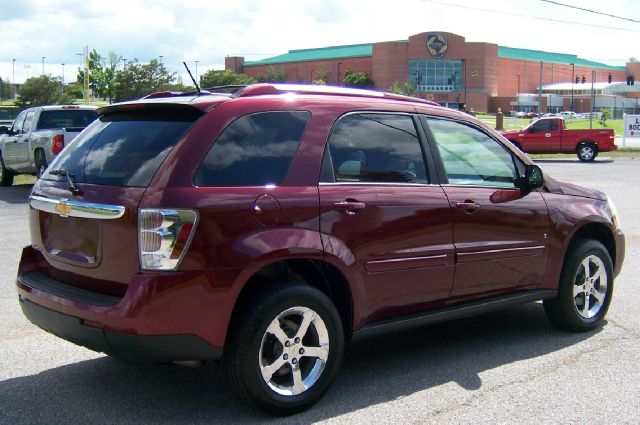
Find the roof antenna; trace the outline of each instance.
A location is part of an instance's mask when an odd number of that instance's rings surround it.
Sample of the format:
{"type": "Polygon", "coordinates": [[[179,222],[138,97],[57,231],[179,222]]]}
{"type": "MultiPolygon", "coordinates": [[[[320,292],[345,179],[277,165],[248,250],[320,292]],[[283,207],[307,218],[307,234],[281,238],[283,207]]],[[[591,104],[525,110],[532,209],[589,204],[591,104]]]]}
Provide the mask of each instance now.
{"type": "Polygon", "coordinates": [[[194,84],[196,89],[199,94],[202,94],[201,90],[198,84],[193,76],[186,63],[186,62],[183,61],[183,63],[191,79],[194,84]]]}

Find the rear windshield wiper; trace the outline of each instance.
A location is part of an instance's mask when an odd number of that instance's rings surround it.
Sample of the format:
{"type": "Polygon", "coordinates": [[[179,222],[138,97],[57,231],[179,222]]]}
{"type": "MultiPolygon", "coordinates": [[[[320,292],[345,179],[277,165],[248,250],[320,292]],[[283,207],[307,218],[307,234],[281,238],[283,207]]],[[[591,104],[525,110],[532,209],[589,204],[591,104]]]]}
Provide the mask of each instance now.
{"type": "Polygon", "coordinates": [[[80,191],[76,184],[74,180],[75,175],[64,169],[56,169],[49,171],[49,174],[59,176],[65,176],[69,184],[68,189],[74,196],[80,195],[80,191]]]}

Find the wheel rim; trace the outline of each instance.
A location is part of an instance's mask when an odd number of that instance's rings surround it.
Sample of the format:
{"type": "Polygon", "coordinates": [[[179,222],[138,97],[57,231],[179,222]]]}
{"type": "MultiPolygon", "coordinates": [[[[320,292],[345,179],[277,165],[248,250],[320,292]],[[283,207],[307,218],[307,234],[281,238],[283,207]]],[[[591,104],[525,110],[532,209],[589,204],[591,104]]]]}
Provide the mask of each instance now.
{"type": "Polygon", "coordinates": [[[607,292],[608,282],[606,270],[603,262],[598,256],[590,255],[584,259],[578,268],[574,282],[573,293],[574,303],[578,312],[583,318],[588,319],[592,318],[599,313],[605,301],[607,292]]]}
{"type": "Polygon", "coordinates": [[[592,147],[588,146],[583,146],[582,148],[581,146],[580,153],[582,159],[588,160],[592,159],[594,154],[593,149],[592,147]]]}
{"type": "Polygon", "coordinates": [[[293,396],[303,393],[313,386],[319,379],[325,367],[329,353],[329,335],[325,324],[321,317],[314,311],[306,307],[297,306],[288,309],[280,313],[268,326],[262,340],[259,353],[259,366],[263,380],[272,390],[281,395],[288,396],[293,396]]]}

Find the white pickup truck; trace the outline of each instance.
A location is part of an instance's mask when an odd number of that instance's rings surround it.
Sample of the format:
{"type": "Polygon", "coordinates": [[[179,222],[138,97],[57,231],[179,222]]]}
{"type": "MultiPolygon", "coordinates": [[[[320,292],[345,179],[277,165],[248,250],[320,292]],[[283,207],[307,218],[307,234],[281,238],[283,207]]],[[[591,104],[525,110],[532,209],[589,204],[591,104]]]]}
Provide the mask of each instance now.
{"type": "Polygon", "coordinates": [[[14,176],[18,174],[27,174],[40,175],[57,154],[81,131],[98,117],[95,114],[96,106],[74,105],[56,105],[35,107],[24,110],[16,118],[10,128],[0,126],[0,186],[12,186],[14,176]]]}

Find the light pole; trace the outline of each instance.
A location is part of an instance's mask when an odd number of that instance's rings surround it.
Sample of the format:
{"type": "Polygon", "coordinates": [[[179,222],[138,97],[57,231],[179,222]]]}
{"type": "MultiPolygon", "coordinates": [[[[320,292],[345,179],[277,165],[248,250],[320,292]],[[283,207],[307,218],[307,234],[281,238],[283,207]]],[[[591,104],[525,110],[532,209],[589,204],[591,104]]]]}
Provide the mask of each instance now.
{"type": "Polygon", "coordinates": [[[45,75],[44,68],[44,62],[46,57],[43,56],[42,59],[42,73],[43,77],[45,75]]]}
{"type": "Polygon", "coordinates": [[[161,55],[159,57],[159,64],[162,65],[163,63],[163,57],[165,56],[161,55]]]}
{"type": "Polygon", "coordinates": [[[519,97],[520,87],[520,74],[517,74],[517,110],[519,113],[520,109],[520,101],[519,97]]]}
{"type": "Polygon", "coordinates": [[[126,66],[126,60],[127,60],[126,58],[122,58],[123,66],[123,71],[126,66]]]}
{"type": "Polygon", "coordinates": [[[17,86],[15,80],[15,64],[16,58],[12,59],[12,80],[14,91],[13,95],[15,100],[17,97],[17,86]]]}
{"type": "Polygon", "coordinates": [[[25,64],[24,67],[26,71],[27,77],[27,81],[29,78],[29,73],[31,68],[31,64],[25,64]]]}
{"type": "Polygon", "coordinates": [[[575,64],[573,63],[571,63],[572,68],[571,87],[571,110],[573,113],[574,109],[574,90],[575,70],[575,64]]]}

